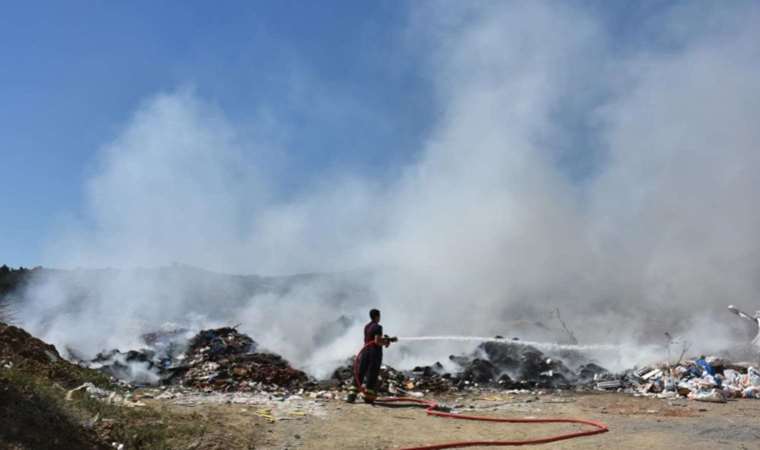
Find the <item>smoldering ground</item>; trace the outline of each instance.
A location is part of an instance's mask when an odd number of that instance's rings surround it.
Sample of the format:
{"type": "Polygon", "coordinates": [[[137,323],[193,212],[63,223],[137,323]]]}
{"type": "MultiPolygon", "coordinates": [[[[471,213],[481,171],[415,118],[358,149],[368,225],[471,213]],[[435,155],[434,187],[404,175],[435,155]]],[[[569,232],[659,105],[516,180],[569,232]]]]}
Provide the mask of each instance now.
{"type": "MultiPolygon", "coordinates": [[[[368,306],[382,308],[388,331],[397,334],[510,335],[510,330],[559,308],[581,343],[659,343],[666,331],[690,341],[697,352],[725,350],[746,337],[740,324],[724,310],[731,303],[751,309],[760,296],[760,211],[757,206],[760,131],[755,123],[760,111],[758,7],[751,3],[700,6],[713,13],[698,13],[679,3],[648,19],[643,34],[623,39],[588,2],[562,5],[533,2],[459,4],[435,2],[413,6],[404,43],[435,92],[431,127],[407,165],[382,176],[325,169],[286,195],[279,194],[279,156],[299,150],[271,137],[298,131],[266,114],[253,126],[230,119],[220,107],[191,89],[184,88],[148,97],[113,141],[104,146],[85,190],[86,208],[74,216],[50,245],[47,264],[60,267],[124,267],[106,277],[85,271],[36,283],[16,309],[18,321],[32,333],[55,344],[94,351],[111,346],[128,347],[138,335],[170,321],[196,327],[235,322],[260,342],[303,366],[318,369],[353,352],[368,306]],[[343,274],[339,284],[317,277],[288,289],[247,293],[239,281],[215,281],[213,293],[198,299],[195,275],[148,276],[137,267],[165,267],[176,261],[225,273],[278,275],[302,273],[343,274]],[[218,307],[221,298],[238,296],[235,308],[218,307]],[[325,330],[343,315],[348,319],[331,334],[325,330]]],[[[387,353],[390,360],[421,354],[432,359],[454,350],[434,346],[387,353]]],[[[542,331],[523,326],[521,338],[552,338],[542,331]]],[[[631,353],[618,365],[653,356],[631,353]]]]}

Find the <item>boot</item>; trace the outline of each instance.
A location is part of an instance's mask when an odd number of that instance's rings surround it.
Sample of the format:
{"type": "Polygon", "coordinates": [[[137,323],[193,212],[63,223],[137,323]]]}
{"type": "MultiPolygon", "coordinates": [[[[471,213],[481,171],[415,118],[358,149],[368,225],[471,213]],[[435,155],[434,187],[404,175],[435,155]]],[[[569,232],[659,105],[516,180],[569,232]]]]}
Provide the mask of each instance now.
{"type": "Polygon", "coordinates": [[[358,391],[354,385],[350,389],[348,394],[345,400],[349,403],[355,403],[356,400],[358,395],[358,391]]]}
{"type": "Polygon", "coordinates": [[[364,403],[373,404],[377,397],[377,395],[375,391],[370,389],[365,389],[363,396],[364,403]]]}

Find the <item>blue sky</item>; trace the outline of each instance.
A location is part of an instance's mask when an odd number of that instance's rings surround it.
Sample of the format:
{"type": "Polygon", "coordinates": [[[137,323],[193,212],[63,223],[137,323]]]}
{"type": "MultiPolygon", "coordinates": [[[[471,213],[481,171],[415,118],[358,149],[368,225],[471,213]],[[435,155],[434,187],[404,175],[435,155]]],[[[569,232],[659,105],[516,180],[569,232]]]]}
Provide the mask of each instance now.
{"type": "MultiPolygon", "coordinates": [[[[289,149],[278,188],[285,194],[319,171],[344,170],[373,177],[393,176],[414,157],[438,113],[428,72],[418,61],[427,44],[408,32],[411,3],[385,1],[369,2],[342,1],[322,2],[271,1],[263,2],[92,2],[18,2],[4,5],[0,20],[0,177],[4,192],[0,208],[0,262],[29,266],[39,264],[45,246],[68,217],[78,215],[83,207],[85,182],[93,173],[99,150],[114,139],[147,97],[188,87],[236,123],[261,121],[263,109],[286,127],[268,138],[289,149]]],[[[622,54],[643,46],[670,45],[658,39],[658,20],[679,3],[656,1],[631,3],[589,1],[572,3],[598,18],[611,37],[610,47],[622,54]]],[[[573,150],[575,142],[593,145],[593,139],[572,109],[558,118],[576,129],[561,163],[584,174],[595,161],[593,151],[581,155],[573,150]]]]}
{"type": "MultiPolygon", "coordinates": [[[[5,5],[0,20],[0,150],[3,162],[0,174],[5,193],[0,204],[0,246],[3,262],[15,265],[37,265],[41,247],[60,217],[81,208],[82,186],[99,148],[110,141],[145,97],[190,84],[200,95],[218,105],[228,116],[241,121],[254,114],[258,104],[277,105],[277,112],[300,130],[291,145],[299,149],[291,163],[306,170],[316,165],[347,164],[369,172],[389,165],[409,152],[425,127],[429,96],[424,82],[398,51],[405,20],[404,6],[387,2],[334,2],[330,3],[277,1],[273,2],[230,2],[220,6],[202,2],[21,2],[5,5]],[[382,123],[372,116],[341,117],[346,123],[330,123],[277,99],[288,97],[289,78],[301,75],[374,111],[385,112],[382,123]]],[[[300,174],[294,171],[292,183],[297,183],[300,174]]]]}

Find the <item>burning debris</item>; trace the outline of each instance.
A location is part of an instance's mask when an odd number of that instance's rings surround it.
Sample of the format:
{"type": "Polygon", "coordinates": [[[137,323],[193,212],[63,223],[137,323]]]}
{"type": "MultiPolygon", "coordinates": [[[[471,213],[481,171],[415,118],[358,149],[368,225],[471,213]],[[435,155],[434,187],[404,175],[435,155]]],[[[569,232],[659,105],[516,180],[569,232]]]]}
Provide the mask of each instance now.
{"type": "MultiPolygon", "coordinates": [[[[396,396],[423,396],[427,394],[485,390],[519,390],[562,389],[610,391],[661,398],[687,398],[700,401],[721,402],[736,398],[760,398],[760,370],[746,363],[734,363],[715,357],[689,359],[632,369],[616,375],[575,351],[565,349],[548,355],[533,346],[519,341],[498,339],[481,343],[471,354],[451,355],[446,366],[440,363],[401,371],[384,365],[380,373],[380,392],[396,396]]],[[[330,382],[315,383],[303,372],[294,368],[279,355],[260,351],[257,341],[231,327],[203,330],[194,335],[183,329],[146,334],[141,336],[146,348],[124,352],[116,350],[100,354],[86,365],[133,384],[160,384],[179,399],[193,393],[281,393],[283,397],[317,394],[319,398],[338,398],[340,393],[353,383],[353,359],[336,369],[330,382]]],[[[24,359],[51,368],[61,359],[54,347],[32,337],[15,327],[5,326],[0,330],[2,364],[17,364],[10,355],[22,355],[24,359]]],[[[89,384],[68,385],[70,396],[85,394],[111,403],[133,406],[141,404],[127,394],[121,394],[89,384]]]]}
{"type": "MultiPolygon", "coordinates": [[[[483,343],[470,355],[449,356],[459,369],[448,374],[439,362],[432,366],[417,367],[411,371],[400,371],[384,365],[380,374],[380,391],[392,395],[407,394],[415,390],[418,394],[481,389],[527,390],[544,389],[568,389],[594,391],[613,391],[664,398],[684,397],[702,401],[725,401],[731,398],[760,398],[760,371],[747,363],[734,363],[715,357],[701,358],[632,369],[620,374],[614,374],[593,362],[585,360],[575,352],[564,352],[567,361],[584,361],[573,369],[560,359],[549,357],[532,346],[513,341],[483,343]]],[[[350,363],[334,371],[333,379],[348,387],[354,380],[350,363]]]]}
{"type": "Polygon", "coordinates": [[[204,390],[229,391],[248,391],[268,386],[290,388],[300,387],[309,380],[305,373],[295,369],[279,355],[265,352],[257,352],[258,344],[250,337],[237,331],[233,326],[224,328],[203,330],[188,340],[186,330],[178,330],[162,333],[143,334],[143,341],[150,347],[140,350],[133,350],[123,353],[117,350],[100,354],[86,365],[91,368],[96,368],[114,377],[136,384],[177,384],[204,390]]]}
{"type": "MultiPolygon", "coordinates": [[[[590,362],[579,367],[577,372],[570,369],[560,360],[549,357],[534,347],[514,341],[488,342],[480,344],[474,352],[468,355],[452,355],[448,358],[459,368],[451,373],[445,371],[440,361],[431,366],[416,367],[410,371],[399,371],[387,366],[383,366],[380,373],[380,391],[392,394],[402,393],[412,390],[428,392],[441,392],[485,388],[503,389],[570,388],[593,379],[595,375],[609,373],[603,368],[590,362]]],[[[339,368],[333,373],[333,379],[348,387],[353,382],[352,359],[346,365],[339,368]]],[[[581,357],[577,355],[571,355],[576,359],[581,357]]]]}
{"type": "MultiPolygon", "coordinates": [[[[471,354],[449,356],[449,371],[439,362],[429,366],[419,366],[409,370],[397,370],[389,366],[381,366],[379,392],[394,395],[418,395],[483,389],[514,390],[561,389],[614,391],[666,398],[684,397],[705,401],[724,401],[730,398],[760,398],[760,370],[743,363],[733,364],[715,357],[685,360],[682,353],[678,361],[628,370],[619,374],[612,373],[575,350],[560,349],[549,356],[532,345],[516,340],[502,339],[481,342],[471,354]]],[[[186,330],[175,330],[142,335],[145,349],[122,352],[116,350],[100,354],[86,365],[133,384],[157,384],[207,392],[302,392],[310,390],[329,389],[336,392],[351,386],[354,379],[352,358],[335,370],[330,380],[315,383],[303,372],[294,368],[278,354],[259,351],[256,341],[232,327],[203,330],[193,336],[186,330]]]]}
{"type": "Polygon", "coordinates": [[[192,339],[187,352],[186,359],[187,363],[181,366],[170,368],[175,374],[172,380],[178,377],[181,384],[198,388],[227,391],[251,390],[257,386],[268,385],[291,388],[299,387],[309,379],[305,373],[291,367],[289,363],[277,354],[255,352],[257,345],[249,336],[240,333],[234,328],[221,328],[213,330],[204,330],[192,339]]]}
{"type": "Polygon", "coordinates": [[[184,359],[191,333],[185,329],[175,329],[171,330],[142,334],[141,339],[145,345],[142,349],[123,352],[117,349],[97,354],[94,359],[87,361],[80,357],[71,349],[67,349],[69,355],[82,364],[90,368],[99,370],[115,378],[128,381],[136,385],[153,385],[161,382],[172,374],[168,370],[184,359]]]}

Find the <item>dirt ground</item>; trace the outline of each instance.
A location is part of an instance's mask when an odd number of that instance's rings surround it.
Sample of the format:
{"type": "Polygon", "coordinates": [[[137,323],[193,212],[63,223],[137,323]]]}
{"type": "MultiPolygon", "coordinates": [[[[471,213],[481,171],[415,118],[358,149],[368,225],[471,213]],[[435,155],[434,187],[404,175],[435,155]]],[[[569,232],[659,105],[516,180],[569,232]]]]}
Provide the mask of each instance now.
{"type": "MultiPolygon", "coordinates": [[[[565,417],[593,419],[606,423],[610,429],[608,433],[535,446],[542,448],[584,449],[588,448],[615,449],[665,448],[670,449],[760,449],[760,400],[737,400],[723,404],[705,403],[680,399],[668,400],[638,397],[623,394],[565,393],[539,395],[494,393],[436,398],[439,402],[455,407],[463,413],[512,417],[565,417]]],[[[213,441],[223,439],[223,448],[288,449],[390,449],[460,440],[530,439],[579,429],[577,425],[556,425],[494,424],[464,421],[427,416],[421,408],[391,408],[361,404],[350,405],[338,400],[320,401],[320,412],[276,417],[267,412],[278,407],[271,404],[262,409],[254,405],[227,404],[184,406],[168,405],[173,412],[201,415],[210,433],[196,448],[217,448],[213,441]]]]}

